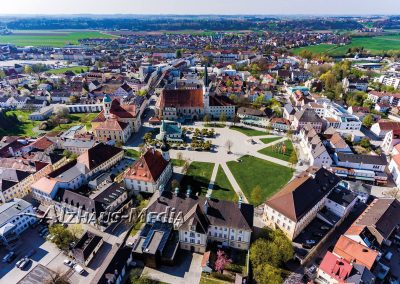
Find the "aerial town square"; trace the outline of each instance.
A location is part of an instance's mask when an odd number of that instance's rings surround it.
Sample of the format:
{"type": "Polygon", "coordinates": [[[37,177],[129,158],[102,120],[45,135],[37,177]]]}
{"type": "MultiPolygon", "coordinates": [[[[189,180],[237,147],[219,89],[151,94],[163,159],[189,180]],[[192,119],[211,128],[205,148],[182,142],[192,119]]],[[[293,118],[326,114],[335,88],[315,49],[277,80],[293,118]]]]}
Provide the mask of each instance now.
{"type": "Polygon", "coordinates": [[[250,0],[246,1],[142,0],[14,0],[0,2],[0,284],[282,284],[314,283],[319,284],[400,284],[400,5],[399,0],[336,0],[250,0]]]}

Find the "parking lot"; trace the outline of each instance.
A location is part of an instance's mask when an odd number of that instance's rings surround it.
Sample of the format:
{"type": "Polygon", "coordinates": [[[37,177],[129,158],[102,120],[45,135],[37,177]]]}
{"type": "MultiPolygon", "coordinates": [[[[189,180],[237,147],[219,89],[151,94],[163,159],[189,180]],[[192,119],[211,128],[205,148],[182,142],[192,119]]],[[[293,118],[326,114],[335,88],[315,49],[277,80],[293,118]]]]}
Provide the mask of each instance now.
{"type": "MultiPolygon", "coordinates": [[[[5,263],[1,262],[0,269],[0,283],[16,283],[26,276],[29,272],[39,264],[40,264],[55,272],[62,274],[68,272],[67,275],[71,282],[72,283],[84,283],[88,281],[87,278],[88,273],[93,272],[99,266],[95,264],[95,260],[90,266],[95,265],[91,268],[84,267],[86,271],[83,275],[79,275],[72,269],[63,263],[65,259],[71,259],[58,249],[55,245],[48,241],[43,237],[40,236],[38,231],[39,227],[36,228],[30,228],[23,232],[21,237],[14,251],[16,252],[17,257],[9,263],[5,263]],[[32,249],[36,251],[34,255],[30,257],[31,260],[27,266],[23,269],[16,267],[16,263],[22,258],[32,249]]],[[[0,250],[0,255],[1,261],[8,252],[3,246],[0,250]]],[[[24,279],[25,282],[30,279],[29,277],[24,279]]]]}
{"type": "MultiPolygon", "coordinates": [[[[47,241],[42,237],[39,236],[37,229],[28,228],[22,235],[15,250],[17,257],[10,263],[1,263],[0,274],[0,283],[15,283],[21,279],[31,270],[39,263],[45,266],[51,262],[56,257],[61,254],[58,248],[53,244],[47,241]],[[26,253],[32,249],[36,249],[36,253],[31,257],[31,261],[27,267],[23,271],[15,266],[16,262],[26,255],[26,253]]],[[[0,258],[2,259],[8,252],[3,246],[0,250],[0,258]]]]}
{"type": "Polygon", "coordinates": [[[298,235],[294,241],[294,242],[297,246],[295,247],[301,248],[307,251],[319,243],[320,240],[330,231],[332,227],[318,218],[314,218],[308,226],[301,232],[299,236],[298,235]]]}

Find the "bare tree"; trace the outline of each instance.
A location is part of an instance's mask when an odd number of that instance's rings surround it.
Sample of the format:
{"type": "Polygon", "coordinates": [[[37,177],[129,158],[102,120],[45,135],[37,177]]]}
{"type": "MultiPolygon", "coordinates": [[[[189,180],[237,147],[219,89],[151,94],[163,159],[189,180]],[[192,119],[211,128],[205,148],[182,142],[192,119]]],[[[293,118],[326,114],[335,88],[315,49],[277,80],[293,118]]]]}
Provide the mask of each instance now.
{"type": "Polygon", "coordinates": [[[228,152],[231,152],[231,149],[233,145],[233,142],[232,141],[228,139],[225,143],[225,147],[227,148],[228,152]]]}

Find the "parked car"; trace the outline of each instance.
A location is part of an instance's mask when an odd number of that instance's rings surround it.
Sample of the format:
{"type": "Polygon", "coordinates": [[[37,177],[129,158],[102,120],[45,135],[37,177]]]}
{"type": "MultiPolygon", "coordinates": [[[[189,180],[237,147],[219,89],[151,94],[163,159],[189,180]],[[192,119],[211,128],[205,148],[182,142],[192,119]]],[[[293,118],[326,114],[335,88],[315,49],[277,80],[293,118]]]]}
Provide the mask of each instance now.
{"type": "Polygon", "coordinates": [[[19,268],[22,270],[26,268],[29,264],[31,261],[30,259],[26,259],[20,264],[19,268]]]}
{"type": "Polygon", "coordinates": [[[12,251],[10,252],[6,255],[3,257],[2,262],[4,263],[9,262],[9,259],[13,257],[15,254],[16,253],[12,251]]]}
{"type": "Polygon", "coordinates": [[[319,232],[315,232],[314,231],[313,236],[320,237],[322,238],[324,235],[323,233],[319,232]]]}
{"type": "Polygon", "coordinates": [[[327,226],[321,226],[320,229],[323,230],[328,230],[331,228],[327,226]]]}
{"type": "Polygon", "coordinates": [[[24,257],[22,258],[18,261],[17,262],[15,266],[18,268],[22,265],[21,264],[27,259],[24,257]]]}
{"type": "Polygon", "coordinates": [[[70,260],[66,259],[63,261],[64,265],[68,266],[72,268],[74,266],[74,262],[70,260]]]}
{"type": "Polygon", "coordinates": [[[314,274],[315,273],[317,269],[316,265],[313,265],[308,268],[308,272],[311,274],[314,274]]]}
{"type": "Polygon", "coordinates": [[[306,240],[306,244],[313,245],[317,242],[316,241],[311,239],[312,240],[306,240]]]}
{"type": "Polygon", "coordinates": [[[306,249],[311,249],[312,247],[313,246],[306,243],[304,243],[303,242],[302,247],[306,249]]]}
{"type": "Polygon", "coordinates": [[[79,274],[83,274],[85,271],[79,264],[75,264],[73,267],[74,270],[79,274]]]}

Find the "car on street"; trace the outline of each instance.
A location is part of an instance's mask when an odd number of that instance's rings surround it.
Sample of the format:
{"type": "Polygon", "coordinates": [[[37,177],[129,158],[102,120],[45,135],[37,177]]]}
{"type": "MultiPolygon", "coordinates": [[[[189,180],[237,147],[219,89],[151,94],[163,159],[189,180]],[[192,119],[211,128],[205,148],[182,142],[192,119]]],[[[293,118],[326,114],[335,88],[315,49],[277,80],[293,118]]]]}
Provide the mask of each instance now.
{"type": "Polygon", "coordinates": [[[73,267],[73,268],[77,273],[82,275],[85,271],[79,264],[75,264],[73,267]]]}

